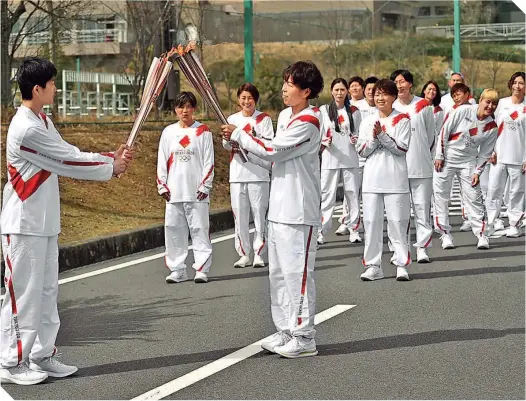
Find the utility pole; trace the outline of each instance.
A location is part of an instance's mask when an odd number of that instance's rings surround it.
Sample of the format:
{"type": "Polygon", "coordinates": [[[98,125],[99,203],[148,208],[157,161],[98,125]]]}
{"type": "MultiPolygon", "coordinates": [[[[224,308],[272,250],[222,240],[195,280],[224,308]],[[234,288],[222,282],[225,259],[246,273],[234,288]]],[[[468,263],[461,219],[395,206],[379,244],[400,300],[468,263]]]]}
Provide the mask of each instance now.
{"type": "Polygon", "coordinates": [[[245,82],[253,83],[253,4],[252,0],[244,0],[244,62],[245,82]]]}
{"type": "Polygon", "coordinates": [[[461,72],[461,61],[460,38],[460,0],[454,0],[454,33],[453,56],[453,71],[457,72],[461,72]]]}

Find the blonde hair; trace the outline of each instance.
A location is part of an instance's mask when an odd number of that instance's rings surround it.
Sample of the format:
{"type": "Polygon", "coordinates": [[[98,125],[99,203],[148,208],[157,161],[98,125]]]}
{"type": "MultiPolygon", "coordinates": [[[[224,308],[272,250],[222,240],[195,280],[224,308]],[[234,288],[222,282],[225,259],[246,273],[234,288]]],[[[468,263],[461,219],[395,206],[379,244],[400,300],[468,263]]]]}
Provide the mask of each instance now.
{"type": "Polygon", "coordinates": [[[497,103],[499,100],[499,94],[496,90],[492,88],[488,88],[483,91],[480,97],[479,101],[485,99],[491,100],[492,102],[497,103]]]}

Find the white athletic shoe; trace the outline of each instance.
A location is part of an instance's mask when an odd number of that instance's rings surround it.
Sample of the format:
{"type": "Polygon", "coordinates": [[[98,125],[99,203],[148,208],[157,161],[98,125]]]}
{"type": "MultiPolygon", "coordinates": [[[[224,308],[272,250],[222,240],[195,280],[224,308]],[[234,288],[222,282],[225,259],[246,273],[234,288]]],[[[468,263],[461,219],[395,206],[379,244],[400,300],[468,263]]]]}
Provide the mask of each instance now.
{"type": "Polygon", "coordinates": [[[464,232],[468,232],[472,230],[471,224],[469,220],[465,220],[461,226],[460,229],[460,231],[464,232]]]}
{"type": "Polygon", "coordinates": [[[208,282],[208,278],[206,274],[202,272],[196,271],[195,277],[194,278],[194,282],[197,283],[206,283],[208,282]]]}
{"type": "Polygon", "coordinates": [[[477,248],[480,249],[490,249],[488,237],[484,236],[486,235],[481,235],[479,238],[477,245],[477,248]]]}
{"type": "Polygon", "coordinates": [[[341,224],[335,232],[335,234],[339,236],[348,235],[349,233],[350,232],[348,228],[345,224],[341,224]]]}
{"type": "Polygon", "coordinates": [[[504,224],[503,220],[499,218],[500,219],[495,219],[493,226],[494,230],[496,231],[500,230],[504,230],[505,227],[504,224]]]}
{"type": "Polygon", "coordinates": [[[165,279],[167,283],[178,283],[183,282],[189,280],[186,269],[182,269],[180,270],[176,270],[172,271],[170,275],[168,275],[165,279]]]}
{"type": "Polygon", "coordinates": [[[373,281],[375,280],[384,278],[383,270],[380,266],[372,265],[367,268],[365,272],[360,275],[361,280],[366,281],[373,281]]]}
{"type": "Polygon", "coordinates": [[[317,244],[319,245],[323,245],[325,243],[323,234],[320,232],[318,235],[317,240],[317,244]]]}
{"type": "Polygon", "coordinates": [[[444,234],[440,237],[442,244],[442,248],[445,249],[452,249],[456,246],[454,246],[453,237],[450,235],[452,234],[444,234]]]}
{"type": "Polygon", "coordinates": [[[48,378],[48,373],[41,371],[37,371],[33,370],[29,367],[28,362],[24,361],[16,366],[7,368],[0,368],[0,383],[12,383],[22,385],[32,385],[37,384],[42,382],[48,378]]]}
{"type": "Polygon", "coordinates": [[[396,280],[399,281],[409,281],[409,276],[406,268],[404,267],[399,266],[397,267],[397,271],[396,280]]]}
{"type": "Polygon", "coordinates": [[[249,265],[250,265],[250,258],[247,256],[241,256],[239,260],[235,262],[233,266],[236,268],[243,268],[249,265]]]}
{"type": "Polygon", "coordinates": [[[520,235],[521,234],[519,229],[515,226],[509,226],[507,230],[506,237],[511,238],[518,238],[520,235]]]}
{"type": "Polygon", "coordinates": [[[255,254],[254,257],[253,261],[252,266],[256,268],[257,267],[265,267],[265,263],[263,259],[260,255],[255,254]]]}
{"type": "Polygon", "coordinates": [[[358,243],[362,242],[362,239],[357,231],[353,230],[350,230],[349,233],[349,241],[352,243],[358,243]]]}
{"type": "Polygon", "coordinates": [[[417,262],[420,263],[429,263],[430,261],[429,257],[427,253],[427,249],[425,248],[417,248],[417,262]]]}
{"type": "Polygon", "coordinates": [[[316,346],[315,340],[303,337],[294,336],[293,338],[284,345],[275,347],[274,352],[284,357],[289,358],[297,358],[313,356],[317,355],[318,353],[316,346]]]}
{"type": "Polygon", "coordinates": [[[49,377],[56,377],[60,378],[69,376],[73,374],[78,371],[78,367],[71,365],[66,365],[60,362],[57,358],[58,354],[53,356],[44,358],[40,360],[36,361],[31,361],[29,366],[31,370],[38,371],[42,371],[46,372],[49,377]]]}
{"type": "Polygon", "coordinates": [[[262,348],[272,353],[275,353],[275,348],[279,346],[282,346],[289,342],[292,338],[293,337],[289,334],[281,331],[276,333],[268,340],[263,342],[261,345],[262,348]]]}

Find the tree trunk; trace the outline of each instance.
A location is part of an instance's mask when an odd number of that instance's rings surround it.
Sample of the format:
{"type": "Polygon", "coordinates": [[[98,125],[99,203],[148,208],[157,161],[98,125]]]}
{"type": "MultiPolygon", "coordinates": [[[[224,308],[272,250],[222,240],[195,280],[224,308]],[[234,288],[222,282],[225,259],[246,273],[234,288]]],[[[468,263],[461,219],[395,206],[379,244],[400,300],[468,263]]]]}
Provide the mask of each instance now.
{"type": "Polygon", "coordinates": [[[1,18],[0,22],[1,26],[1,35],[0,58],[0,67],[1,73],[0,78],[1,90],[0,94],[1,102],[1,106],[4,107],[11,105],[12,101],[11,80],[11,60],[9,56],[9,39],[11,31],[7,7],[8,7],[8,3],[4,1],[0,1],[0,10],[1,18]]]}
{"type": "MultiPolygon", "coordinates": [[[[51,18],[50,33],[50,39],[49,46],[51,62],[57,66],[57,54],[56,50],[58,41],[57,38],[57,33],[55,16],[53,10],[53,4],[51,0],[47,0],[46,4],[50,20],[51,18]]],[[[55,121],[59,118],[58,107],[58,103],[59,97],[55,95],[52,107],[52,116],[55,121]]]]}

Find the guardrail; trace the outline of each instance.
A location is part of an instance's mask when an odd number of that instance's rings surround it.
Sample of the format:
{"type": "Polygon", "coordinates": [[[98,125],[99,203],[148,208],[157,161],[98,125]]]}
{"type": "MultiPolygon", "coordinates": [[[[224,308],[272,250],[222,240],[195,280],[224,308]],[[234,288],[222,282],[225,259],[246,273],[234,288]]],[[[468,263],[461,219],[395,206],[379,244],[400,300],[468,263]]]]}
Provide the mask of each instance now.
{"type": "MultiPolygon", "coordinates": [[[[62,44],[79,43],[102,43],[106,42],[125,43],[127,42],[127,30],[124,28],[108,29],[94,29],[72,30],[60,32],[58,36],[58,42],[62,44]]],[[[23,45],[36,45],[49,43],[51,39],[51,33],[48,31],[44,31],[31,34],[21,33],[25,36],[22,42],[23,45]]],[[[10,42],[14,41],[18,34],[13,32],[10,36],[10,42]]]]}
{"type": "MultiPolygon", "coordinates": [[[[508,24],[487,24],[465,25],[460,25],[460,38],[467,41],[511,41],[524,40],[526,29],[526,23],[510,23],[508,24]]],[[[416,27],[416,34],[422,34],[450,38],[454,37],[454,25],[449,25],[447,26],[416,27]]]]}

